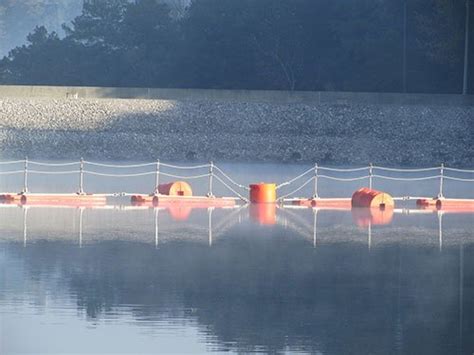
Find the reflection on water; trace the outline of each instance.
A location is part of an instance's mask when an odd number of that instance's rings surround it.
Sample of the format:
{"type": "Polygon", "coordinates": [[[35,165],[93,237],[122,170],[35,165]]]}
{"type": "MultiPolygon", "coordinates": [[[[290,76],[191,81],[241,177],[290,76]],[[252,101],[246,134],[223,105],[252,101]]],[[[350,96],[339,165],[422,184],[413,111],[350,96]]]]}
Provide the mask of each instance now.
{"type": "Polygon", "coordinates": [[[316,352],[328,354],[353,353],[452,353],[471,354],[474,348],[474,243],[472,214],[413,213],[397,210],[391,216],[369,216],[367,212],[333,211],[306,209],[203,209],[183,211],[157,208],[117,207],[94,209],[55,208],[3,206],[0,210],[0,279],[1,353],[22,352],[200,352],[213,351],[316,352]]]}

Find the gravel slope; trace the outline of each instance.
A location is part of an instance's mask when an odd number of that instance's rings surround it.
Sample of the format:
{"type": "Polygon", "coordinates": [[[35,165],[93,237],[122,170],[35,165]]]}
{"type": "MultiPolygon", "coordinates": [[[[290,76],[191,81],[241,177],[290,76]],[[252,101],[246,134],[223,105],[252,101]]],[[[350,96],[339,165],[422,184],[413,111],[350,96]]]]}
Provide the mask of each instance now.
{"type": "Polygon", "coordinates": [[[326,104],[315,106],[300,104],[233,103],[227,102],[105,99],[0,98],[0,159],[19,158],[26,155],[32,158],[53,159],[60,158],[75,159],[81,156],[92,159],[152,160],[157,158],[169,160],[282,161],[308,161],[329,164],[361,165],[370,162],[386,165],[427,166],[444,162],[452,166],[474,167],[474,107],[348,104],[326,104]]]}

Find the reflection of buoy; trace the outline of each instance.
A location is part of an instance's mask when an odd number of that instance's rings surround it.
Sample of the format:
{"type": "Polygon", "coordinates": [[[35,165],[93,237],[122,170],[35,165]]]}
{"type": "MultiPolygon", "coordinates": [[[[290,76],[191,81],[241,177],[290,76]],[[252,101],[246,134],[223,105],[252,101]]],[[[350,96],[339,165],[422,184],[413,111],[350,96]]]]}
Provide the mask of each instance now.
{"type": "Polygon", "coordinates": [[[258,204],[251,204],[249,207],[250,218],[254,221],[260,224],[265,225],[274,225],[276,222],[276,208],[277,208],[276,204],[266,203],[260,203],[258,204]]]}
{"type": "Polygon", "coordinates": [[[190,185],[186,182],[182,181],[177,181],[175,182],[171,182],[166,184],[162,184],[158,185],[157,189],[160,194],[172,196],[192,196],[192,189],[190,185]]]}
{"type": "Polygon", "coordinates": [[[394,211],[393,208],[352,208],[352,214],[354,222],[360,227],[366,227],[370,225],[386,225],[392,223],[394,211]]]}
{"type": "Polygon", "coordinates": [[[276,184],[272,183],[259,183],[257,184],[253,184],[249,185],[250,189],[250,203],[276,203],[276,184]]]}
{"type": "Polygon", "coordinates": [[[352,202],[352,207],[375,208],[385,208],[385,209],[394,207],[394,202],[392,196],[384,192],[379,191],[371,189],[365,187],[358,190],[353,194],[351,204],[352,202]]]}
{"type": "Polygon", "coordinates": [[[171,217],[175,220],[178,221],[184,221],[188,219],[191,213],[193,208],[189,206],[186,206],[182,204],[174,204],[176,205],[171,205],[167,207],[171,217]]]}

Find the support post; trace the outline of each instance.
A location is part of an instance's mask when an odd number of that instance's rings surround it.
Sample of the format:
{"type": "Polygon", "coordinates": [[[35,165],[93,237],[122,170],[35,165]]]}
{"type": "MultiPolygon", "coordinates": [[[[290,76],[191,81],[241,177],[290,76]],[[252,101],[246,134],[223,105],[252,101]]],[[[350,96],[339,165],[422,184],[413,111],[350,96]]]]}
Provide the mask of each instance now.
{"type": "Polygon", "coordinates": [[[213,184],[213,171],[214,165],[212,161],[210,161],[209,170],[209,181],[208,192],[207,196],[210,197],[214,197],[212,190],[213,184]]]}
{"type": "Polygon", "coordinates": [[[154,193],[156,196],[159,192],[159,188],[160,172],[160,160],[157,160],[156,167],[155,182],[155,186],[154,193]]]}
{"type": "Polygon", "coordinates": [[[369,188],[372,189],[373,185],[373,165],[371,162],[369,165],[369,188]]]}
{"type": "Polygon", "coordinates": [[[25,157],[24,168],[24,184],[22,192],[22,194],[28,193],[28,157],[25,157]]]}
{"type": "Polygon", "coordinates": [[[314,190],[313,199],[315,199],[319,198],[318,191],[318,164],[316,163],[314,167],[314,190]]]}
{"type": "Polygon", "coordinates": [[[439,189],[438,198],[444,198],[443,193],[444,175],[444,164],[441,164],[440,169],[440,185],[439,189]]]}
{"type": "Polygon", "coordinates": [[[83,195],[84,193],[84,161],[82,157],[81,157],[80,161],[79,174],[79,188],[78,193],[79,195],[83,195]]]}

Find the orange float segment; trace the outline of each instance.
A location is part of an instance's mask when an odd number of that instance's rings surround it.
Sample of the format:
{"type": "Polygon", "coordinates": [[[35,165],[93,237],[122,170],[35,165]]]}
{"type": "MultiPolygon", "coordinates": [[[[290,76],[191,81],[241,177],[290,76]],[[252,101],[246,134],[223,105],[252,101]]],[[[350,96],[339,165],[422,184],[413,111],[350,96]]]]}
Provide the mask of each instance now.
{"type": "Polygon", "coordinates": [[[276,183],[259,183],[257,184],[249,184],[250,192],[250,203],[276,203],[276,183]]]}
{"type": "Polygon", "coordinates": [[[158,185],[157,190],[160,194],[164,195],[175,196],[191,196],[193,195],[191,186],[186,182],[182,181],[178,181],[174,182],[171,182],[166,184],[162,184],[158,185]]]}
{"type": "Polygon", "coordinates": [[[351,202],[352,207],[377,208],[394,208],[394,201],[391,195],[381,191],[370,189],[365,187],[358,190],[353,194],[351,202]]]}

